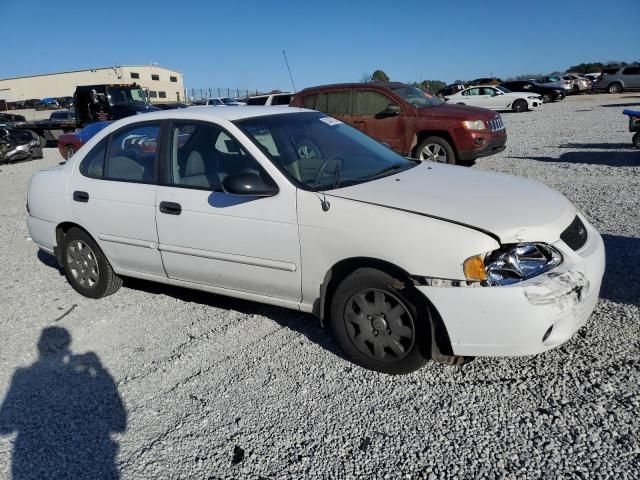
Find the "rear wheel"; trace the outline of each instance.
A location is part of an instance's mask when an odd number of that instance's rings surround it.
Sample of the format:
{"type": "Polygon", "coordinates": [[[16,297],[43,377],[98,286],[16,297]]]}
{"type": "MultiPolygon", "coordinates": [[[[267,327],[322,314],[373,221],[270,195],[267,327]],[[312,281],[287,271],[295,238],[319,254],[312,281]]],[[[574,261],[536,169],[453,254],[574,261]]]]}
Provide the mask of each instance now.
{"type": "Polygon", "coordinates": [[[640,132],[636,132],[632,138],[632,141],[634,148],[639,149],[640,149],[640,132]]]}
{"type": "Polygon", "coordinates": [[[348,275],[338,287],[333,297],[331,305],[331,323],[338,342],[344,351],[354,363],[369,369],[392,374],[403,374],[417,370],[427,362],[428,357],[424,352],[430,352],[430,323],[429,310],[419,298],[418,293],[399,279],[379,270],[371,268],[361,268],[348,275]]]}
{"type": "Polygon", "coordinates": [[[75,153],[75,147],[72,145],[67,145],[66,150],[66,160],[69,160],[75,153]]]}
{"type": "Polygon", "coordinates": [[[416,149],[415,158],[421,160],[428,160],[443,163],[456,164],[455,152],[449,143],[443,138],[436,136],[431,136],[426,138],[420,143],[416,149]]]}
{"type": "Polygon", "coordinates": [[[622,86],[620,83],[616,82],[610,84],[607,89],[608,93],[613,94],[621,93],[622,91],[622,86]]]}
{"type": "Polygon", "coordinates": [[[527,102],[523,99],[519,99],[514,102],[512,107],[513,111],[518,112],[524,112],[528,110],[528,106],[527,102]]]}
{"type": "Polygon", "coordinates": [[[62,261],[66,278],[73,288],[81,294],[90,298],[101,298],[115,293],[122,286],[122,279],[116,275],[108,261],[94,240],[84,231],[78,228],[71,228],[65,235],[62,244],[62,261]]]}

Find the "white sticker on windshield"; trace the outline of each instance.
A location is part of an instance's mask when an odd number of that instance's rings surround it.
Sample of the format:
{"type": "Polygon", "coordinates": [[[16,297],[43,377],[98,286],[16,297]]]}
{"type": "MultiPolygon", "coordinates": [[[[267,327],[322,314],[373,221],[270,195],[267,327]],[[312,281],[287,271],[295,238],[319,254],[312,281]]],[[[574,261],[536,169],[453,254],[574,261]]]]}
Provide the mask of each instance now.
{"type": "Polygon", "coordinates": [[[324,118],[320,118],[319,120],[331,126],[333,126],[338,125],[343,123],[341,121],[331,117],[322,117],[324,118]]]}

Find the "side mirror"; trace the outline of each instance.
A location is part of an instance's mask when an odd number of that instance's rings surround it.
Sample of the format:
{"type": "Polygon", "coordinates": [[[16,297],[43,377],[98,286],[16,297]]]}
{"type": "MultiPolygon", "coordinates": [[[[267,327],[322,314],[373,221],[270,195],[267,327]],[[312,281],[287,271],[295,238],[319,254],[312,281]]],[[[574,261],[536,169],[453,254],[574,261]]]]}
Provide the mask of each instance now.
{"type": "Polygon", "coordinates": [[[385,115],[392,116],[398,115],[402,113],[402,111],[401,107],[395,104],[389,104],[386,109],[382,112],[381,113],[385,115]]]}
{"type": "Polygon", "coordinates": [[[279,191],[278,187],[274,184],[265,182],[260,175],[253,173],[241,173],[226,176],[222,183],[223,192],[234,195],[247,196],[268,197],[275,196],[279,191]]]}

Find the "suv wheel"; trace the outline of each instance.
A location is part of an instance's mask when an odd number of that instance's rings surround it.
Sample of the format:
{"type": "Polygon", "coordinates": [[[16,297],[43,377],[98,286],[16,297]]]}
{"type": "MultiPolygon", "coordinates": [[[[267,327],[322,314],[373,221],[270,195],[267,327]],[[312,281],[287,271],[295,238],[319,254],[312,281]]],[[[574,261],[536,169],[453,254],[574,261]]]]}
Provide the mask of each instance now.
{"type": "Polygon", "coordinates": [[[103,253],[93,239],[84,231],[78,228],[71,228],[66,234],[62,243],[62,261],[66,278],[73,288],[81,294],[90,298],[101,298],[115,293],[122,286],[122,280],[113,270],[103,253]]]}
{"type": "Polygon", "coordinates": [[[443,163],[456,164],[455,152],[449,143],[443,138],[435,136],[431,136],[424,139],[418,146],[416,150],[415,158],[421,160],[428,160],[443,163]]]}
{"type": "Polygon", "coordinates": [[[552,95],[548,93],[545,93],[542,97],[543,104],[544,103],[548,103],[552,102],[552,95]]]}
{"type": "Polygon", "coordinates": [[[354,363],[369,369],[392,374],[403,374],[417,370],[427,362],[428,358],[422,352],[430,352],[430,321],[428,308],[420,300],[417,293],[401,281],[380,270],[369,268],[360,268],[346,277],[338,287],[333,297],[331,305],[331,323],[338,342],[343,350],[354,363]]]}
{"type": "Polygon", "coordinates": [[[620,83],[616,82],[610,84],[607,89],[608,93],[613,94],[617,94],[622,92],[622,86],[620,83]]]}

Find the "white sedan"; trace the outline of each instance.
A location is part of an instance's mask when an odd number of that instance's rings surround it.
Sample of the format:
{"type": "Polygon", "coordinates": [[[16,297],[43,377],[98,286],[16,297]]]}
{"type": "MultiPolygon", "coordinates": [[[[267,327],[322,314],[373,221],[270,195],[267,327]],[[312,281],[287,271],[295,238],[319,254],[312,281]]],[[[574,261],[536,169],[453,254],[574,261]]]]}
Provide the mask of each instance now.
{"type": "Polygon", "coordinates": [[[510,111],[521,112],[538,108],[543,104],[542,98],[540,95],[529,92],[512,92],[504,87],[500,86],[474,86],[460,91],[452,95],[446,96],[445,100],[453,104],[476,106],[499,111],[510,111]]]}
{"type": "Polygon", "coordinates": [[[29,235],[40,248],[56,256],[71,286],[81,294],[95,299],[117,292],[125,275],[310,312],[331,325],[341,347],[356,364],[387,373],[405,373],[417,369],[430,358],[531,355],[564,344],[586,322],[596,304],[604,268],[604,246],[599,234],[564,196],[546,186],[515,177],[442,164],[407,159],[346,124],[319,112],[283,107],[241,107],[224,109],[206,107],[156,112],[116,121],[91,139],[66,164],[35,173],[30,182],[27,201],[29,235]]]}

